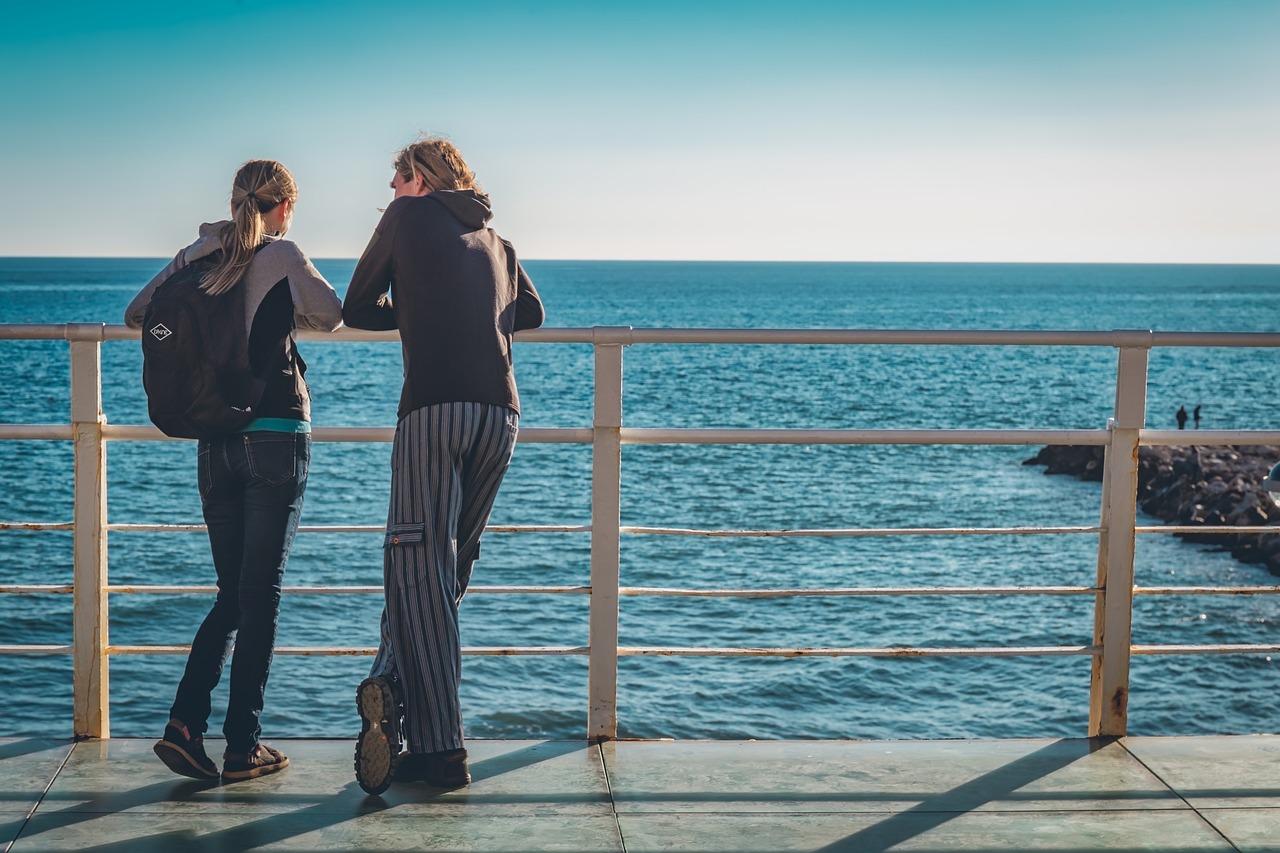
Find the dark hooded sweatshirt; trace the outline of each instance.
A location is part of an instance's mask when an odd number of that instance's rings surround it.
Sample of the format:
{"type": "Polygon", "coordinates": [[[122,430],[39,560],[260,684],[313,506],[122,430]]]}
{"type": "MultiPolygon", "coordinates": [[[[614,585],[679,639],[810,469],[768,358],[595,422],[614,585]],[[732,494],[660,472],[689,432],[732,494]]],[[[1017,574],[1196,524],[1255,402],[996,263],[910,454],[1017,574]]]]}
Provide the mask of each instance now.
{"type": "Polygon", "coordinates": [[[390,203],[354,271],[343,305],[343,319],[349,327],[376,330],[398,329],[402,340],[405,377],[397,416],[402,417],[416,409],[440,403],[473,402],[493,404],[520,411],[512,358],[512,337],[517,330],[540,327],[546,315],[536,290],[518,261],[513,247],[486,225],[492,215],[487,196],[468,191],[435,191],[420,197],[398,197],[390,203]]]}

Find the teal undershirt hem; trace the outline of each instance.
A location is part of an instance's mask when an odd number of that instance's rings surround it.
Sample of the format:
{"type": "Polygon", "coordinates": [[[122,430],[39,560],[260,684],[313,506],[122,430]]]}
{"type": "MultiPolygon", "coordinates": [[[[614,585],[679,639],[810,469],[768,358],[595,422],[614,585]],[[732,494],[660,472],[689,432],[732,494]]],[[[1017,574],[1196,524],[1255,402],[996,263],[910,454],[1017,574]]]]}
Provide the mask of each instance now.
{"type": "Polygon", "coordinates": [[[259,418],[252,421],[238,432],[243,433],[258,431],[268,431],[272,432],[309,434],[311,430],[310,422],[296,419],[280,418],[259,418]]]}

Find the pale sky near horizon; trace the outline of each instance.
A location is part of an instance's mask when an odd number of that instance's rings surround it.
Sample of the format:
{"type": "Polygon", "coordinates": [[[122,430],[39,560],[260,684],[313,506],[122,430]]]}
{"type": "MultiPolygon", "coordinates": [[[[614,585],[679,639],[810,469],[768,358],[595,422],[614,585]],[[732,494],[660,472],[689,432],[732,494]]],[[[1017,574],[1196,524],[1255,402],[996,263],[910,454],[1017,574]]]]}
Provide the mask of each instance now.
{"type": "Polygon", "coordinates": [[[225,217],[231,176],[246,158],[278,158],[294,172],[302,190],[291,236],[313,257],[358,257],[390,196],[391,155],[421,131],[439,132],[456,141],[494,200],[495,226],[526,258],[766,260],[1280,263],[1280,3],[1275,0],[882,0],[878,2],[500,2],[478,3],[205,0],[199,4],[71,2],[6,10],[0,30],[0,256],[168,256],[194,238],[199,222],[225,217]]]}

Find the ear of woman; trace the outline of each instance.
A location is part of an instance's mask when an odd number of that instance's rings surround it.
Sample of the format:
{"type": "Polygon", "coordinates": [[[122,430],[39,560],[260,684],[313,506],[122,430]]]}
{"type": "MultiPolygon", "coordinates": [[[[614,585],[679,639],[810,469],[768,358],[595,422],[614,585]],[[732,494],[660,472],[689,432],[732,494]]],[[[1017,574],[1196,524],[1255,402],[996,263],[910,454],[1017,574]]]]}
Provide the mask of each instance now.
{"type": "Polygon", "coordinates": [[[294,202],[290,198],[285,198],[267,213],[263,215],[263,219],[265,230],[268,234],[276,234],[283,235],[290,228],[294,202]]]}
{"type": "Polygon", "coordinates": [[[394,191],[394,197],[409,196],[422,196],[429,193],[430,189],[422,176],[415,171],[411,180],[405,178],[400,172],[396,171],[393,176],[390,186],[394,191]]]}

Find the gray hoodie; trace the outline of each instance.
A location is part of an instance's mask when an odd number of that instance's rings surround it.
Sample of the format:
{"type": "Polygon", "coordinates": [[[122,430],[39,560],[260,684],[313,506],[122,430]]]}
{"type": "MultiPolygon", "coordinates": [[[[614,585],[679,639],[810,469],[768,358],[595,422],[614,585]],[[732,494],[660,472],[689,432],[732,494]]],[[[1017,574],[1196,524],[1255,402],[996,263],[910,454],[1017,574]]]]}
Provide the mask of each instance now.
{"type": "MultiPolygon", "coordinates": [[[[287,279],[297,327],[322,331],[332,331],[341,324],[341,303],[334,290],[295,243],[268,235],[268,245],[256,254],[241,285],[245,287],[246,331],[251,331],[254,316],[264,298],[282,279],[287,279]]],[[[156,287],[178,270],[195,260],[208,255],[222,248],[221,233],[230,221],[203,223],[199,229],[199,238],[181,251],[132,300],[125,313],[125,323],[132,328],[140,328],[146,308],[156,287]]]]}
{"type": "MultiPolygon", "coordinates": [[[[316,269],[294,242],[275,237],[267,237],[267,243],[251,260],[244,278],[237,286],[245,288],[245,323],[251,366],[259,373],[278,359],[281,367],[267,376],[268,386],[258,410],[261,417],[310,419],[309,391],[302,377],[305,365],[296,355],[295,328],[332,332],[341,324],[341,302],[333,288],[316,269]],[[281,342],[288,351],[280,353],[281,342]]],[[[198,239],[178,253],[132,300],[125,312],[124,321],[130,328],[141,328],[146,309],[156,288],[179,269],[222,248],[222,234],[229,221],[201,224],[198,239]]]]}

